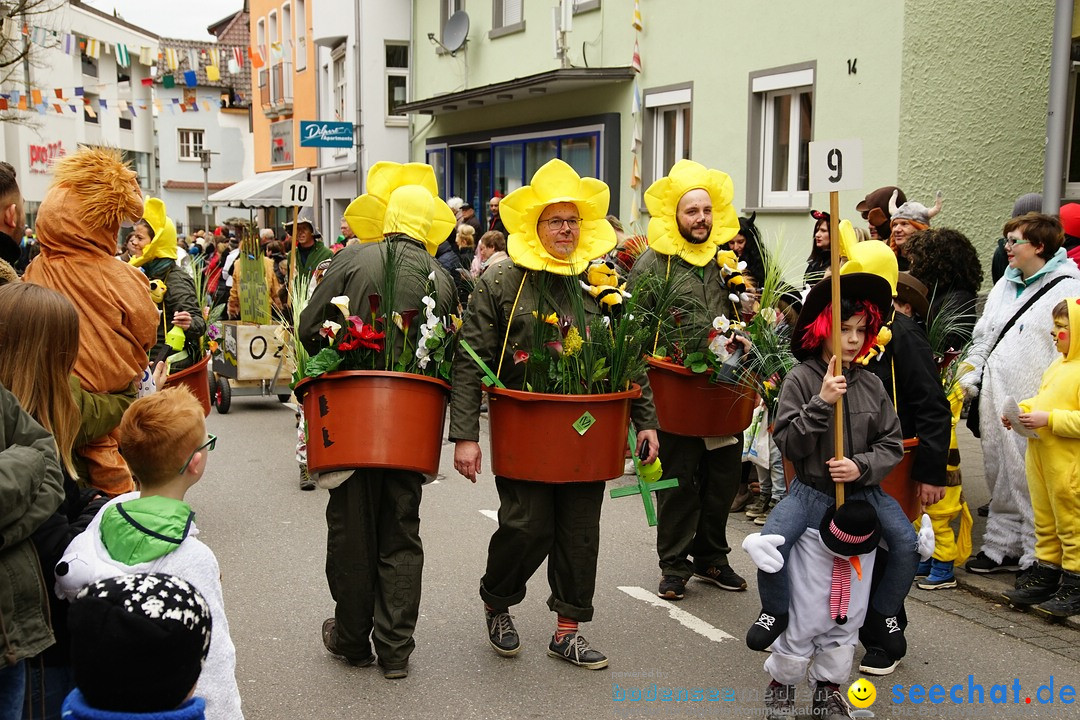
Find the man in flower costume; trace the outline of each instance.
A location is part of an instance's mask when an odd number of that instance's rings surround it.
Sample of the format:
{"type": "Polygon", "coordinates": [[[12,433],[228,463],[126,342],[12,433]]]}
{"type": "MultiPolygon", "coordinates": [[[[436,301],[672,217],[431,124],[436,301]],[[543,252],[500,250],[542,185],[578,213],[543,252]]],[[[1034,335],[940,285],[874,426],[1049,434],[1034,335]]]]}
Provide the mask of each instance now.
{"type": "MultiPolygon", "coordinates": [[[[681,336],[700,342],[709,337],[715,324],[739,319],[738,310],[732,301],[718,257],[719,248],[739,233],[739,220],[732,205],[733,183],[727,174],[684,159],[675,164],[669,175],[653,183],[644,196],[651,216],[648,227],[649,248],[635,263],[630,278],[631,289],[646,306],[662,302],[678,320],[681,336]]],[[[662,576],[658,596],[675,601],[684,598],[686,582],[693,576],[729,591],[746,590],[746,583],[728,564],[729,547],[726,536],[727,517],[741,479],[742,437],[688,437],[659,431],[661,463],[669,477],[678,477],[679,486],[658,494],[657,552],[662,576]]]]}
{"type": "MultiPolygon", "coordinates": [[[[507,248],[510,258],[489,267],[477,282],[462,330],[462,338],[510,389],[524,389],[526,365],[515,362],[531,346],[537,314],[569,317],[577,301],[570,293],[579,293],[587,315],[594,318],[602,312],[596,299],[580,286],[590,262],[615,248],[616,234],[605,218],[609,204],[609,190],[601,180],[581,177],[563,160],[551,160],[537,171],[529,184],[501,200],[499,213],[509,232],[507,248]]],[[[520,651],[519,637],[507,609],[525,599],[527,582],[546,557],[551,594],[547,606],[558,615],[557,629],[548,647],[548,654],[589,670],[607,667],[607,656],[592,647],[578,632],[578,622],[590,622],[599,544],[599,519],[605,488],[602,482],[550,484],[495,476],[500,499],[499,527],[490,540],[486,570],[480,585],[491,647],[501,656],[512,657],[520,651]]],[[[483,370],[468,356],[459,350],[454,366],[450,437],[456,443],[454,468],[474,482],[482,468],[479,423],[483,370]]],[[[631,414],[637,433],[637,447],[647,465],[657,457],[656,418],[646,377],[641,377],[642,397],[633,402],[631,414]]],[[[538,426],[534,437],[522,437],[520,442],[543,442],[544,428],[538,426]]],[[[553,458],[560,448],[552,447],[553,458]]]]}
{"type": "MultiPolygon", "coordinates": [[[[320,483],[331,491],[326,513],[328,529],[326,575],[335,604],[335,617],[324,621],[322,636],[326,649],[358,667],[375,663],[372,644],[386,679],[406,678],[420,602],[423,550],[418,526],[423,474],[401,470],[363,469],[320,476],[320,483]]],[[[368,171],[367,193],[353,200],[344,216],[361,243],[345,247],[333,259],[301,315],[298,332],[312,355],[325,345],[324,335],[348,331],[343,313],[362,319],[368,331],[367,319],[384,314],[387,319],[399,314],[413,320],[401,326],[415,349],[422,320],[414,317],[426,307],[439,316],[447,316],[456,305],[455,284],[432,258],[437,247],[455,225],[454,214],[438,196],[434,172],[428,164],[379,162],[368,171]],[[393,281],[392,307],[386,306],[391,300],[387,287],[393,281]],[[394,278],[383,277],[388,270],[394,278]]],[[[396,347],[384,349],[398,357],[404,348],[404,332],[395,334],[396,347]]],[[[385,328],[364,337],[378,344],[385,328]]],[[[408,442],[409,428],[401,428],[401,442],[408,442]]]]}
{"type": "MultiPolygon", "coordinates": [[[[40,207],[36,227],[42,254],[27,268],[23,279],[59,291],[74,304],[80,319],[80,350],[73,370],[84,390],[95,393],[124,392],[148,367],[148,352],[155,342],[159,314],[150,296],[148,280],[140,271],[114,258],[119,229],[123,221],[135,221],[143,215],[143,203],[135,172],[127,166],[116,149],[84,147],[56,162],[53,184],[40,207]]],[[[113,496],[134,490],[131,474],[120,454],[114,432],[84,446],[78,452],[86,460],[87,482],[113,496]]]]}

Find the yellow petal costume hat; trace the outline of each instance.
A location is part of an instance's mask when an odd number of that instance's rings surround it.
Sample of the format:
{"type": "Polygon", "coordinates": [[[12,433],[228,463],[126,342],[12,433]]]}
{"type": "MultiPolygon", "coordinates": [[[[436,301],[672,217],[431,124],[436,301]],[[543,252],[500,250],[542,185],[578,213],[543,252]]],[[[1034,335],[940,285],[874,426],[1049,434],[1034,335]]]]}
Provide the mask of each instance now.
{"type": "Polygon", "coordinates": [[[584,272],[591,261],[608,253],[616,246],[617,240],[614,229],[606,219],[611,194],[606,183],[592,177],[581,177],[568,163],[554,158],[537,170],[529,184],[512,192],[502,199],[499,205],[499,214],[509,234],[507,241],[507,253],[516,264],[530,270],[545,271],[564,276],[574,276],[584,272]],[[537,231],[539,217],[548,205],[564,202],[575,203],[580,220],[579,244],[569,258],[563,259],[553,256],[544,248],[537,231]]]}
{"type": "Polygon", "coordinates": [[[737,214],[732,204],[734,189],[732,179],[725,172],[706,168],[695,161],[681,160],[672,167],[668,175],[654,182],[645,193],[645,202],[651,217],[647,230],[649,245],[656,253],[677,256],[698,267],[703,267],[714,260],[718,246],[725,244],[737,235],[740,227],[737,214]],[[679,202],[686,193],[696,189],[702,189],[708,192],[712,202],[712,232],[705,242],[697,244],[689,242],[679,232],[676,215],[679,202]]]}
{"type": "Polygon", "coordinates": [[[382,160],[371,167],[367,179],[367,193],[353,200],[344,213],[345,220],[361,242],[377,242],[389,234],[401,233],[423,242],[432,257],[458,224],[454,213],[438,195],[437,181],[432,166],[421,163],[401,164],[382,160]]]}
{"type": "Polygon", "coordinates": [[[893,296],[896,295],[898,268],[896,256],[888,244],[880,240],[870,240],[858,242],[851,221],[842,220],[839,227],[840,242],[839,249],[841,256],[848,258],[841,267],[840,274],[865,273],[874,274],[888,281],[893,296]]]}
{"type": "Polygon", "coordinates": [[[144,208],[142,217],[150,226],[153,231],[153,239],[145,246],[141,255],[130,259],[129,263],[136,267],[140,267],[151,260],[165,258],[176,260],[178,256],[176,230],[174,222],[167,216],[164,202],[157,198],[147,197],[144,202],[144,208]]]}

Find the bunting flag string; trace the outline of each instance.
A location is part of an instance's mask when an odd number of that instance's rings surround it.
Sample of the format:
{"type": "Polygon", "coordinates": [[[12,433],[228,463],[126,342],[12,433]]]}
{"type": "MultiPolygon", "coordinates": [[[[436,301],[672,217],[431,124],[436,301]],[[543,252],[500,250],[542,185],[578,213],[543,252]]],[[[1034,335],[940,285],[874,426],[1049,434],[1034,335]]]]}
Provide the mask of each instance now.
{"type": "Polygon", "coordinates": [[[126,45],[118,43],[116,46],[116,59],[119,66],[125,68],[130,67],[130,56],[126,45]]]}

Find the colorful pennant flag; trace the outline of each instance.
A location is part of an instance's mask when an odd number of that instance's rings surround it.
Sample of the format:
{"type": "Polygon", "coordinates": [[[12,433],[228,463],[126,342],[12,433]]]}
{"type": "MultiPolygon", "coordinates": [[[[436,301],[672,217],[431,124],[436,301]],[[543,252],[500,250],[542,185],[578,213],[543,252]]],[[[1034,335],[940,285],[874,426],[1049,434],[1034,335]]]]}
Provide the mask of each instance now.
{"type": "Polygon", "coordinates": [[[244,62],[243,57],[242,49],[239,47],[233,47],[233,57],[235,61],[238,66],[242,67],[244,62]]]}
{"type": "Polygon", "coordinates": [[[9,107],[8,102],[8,98],[0,97],[0,111],[8,110],[9,107]]]}
{"type": "Polygon", "coordinates": [[[143,86],[149,87],[153,86],[154,79],[151,77],[145,77],[140,81],[143,86]]]}
{"type": "Polygon", "coordinates": [[[48,32],[47,28],[35,26],[32,31],[31,38],[32,42],[44,46],[47,44],[48,36],[48,32]]]}
{"type": "Polygon", "coordinates": [[[207,80],[211,82],[218,82],[220,79],[220,71],[218,67],[214,65],[208,65],[205,69],[207,80]]]}
{"type": "Polygon", "coordinates": [[[230,74],[235,75],[240,73],[241,66],[234,58],[230,58],[228,62],[228,69],[230,74]]]}
{"type": "Polygon", "coordinates": [[[84,88],[82,87],[75,87],[74,90],[74,95],[76,96],[80,96],[80,97],[84,95],[84,88]]]}
{"type": "Polygon", "coordinates": [[[32,89],[31,92],[32,104],[35,106],[42,104],[42,95],[40,90],[36,89],[32,89]]]}
{"type": "Polygon", "coordinates": [[[197,74],[195,70],[188,70],[183,73],[185,84],[189,87],[197,87],[197,74]]]}
{"type": "Polygon", "coordinates": [[[188,48],[187,53],[188,63],[189,69],[196,70],[199,68],[199,53],[193,48],[188,48]]]}
{"type": "Polygon", "coordinates": [[[106,111],[108,110],[107,101],[104,99],[99,99],[99,103],[101,111],[106,111]]]}
{"type": "Polygon", "coordinates": [[[92,38],[88,38],[86,41],[86,55],[91,58],[96,59],[100,58],[101,43],[98,39],[92,38]]]}
{"type": "Polygon", "coordinates": [[[73,53],[76,46],[74,34],[66,33],[63,38],[61,45],[63,51],[66,55],[70,55],[73,53]]]}
{"type": "Polygon", "coordinates": [[[119,66],[126,68],[130,66],[130,56],[126,45],[119,43],[116,46],[116,59],[119,66]]]}
{"type": "Polygon", "coordinates": [[[142,65],[151,66],[153,63],[153,59],[151,53],[151,48],[148,46],[141,46],[140,51],[139,60],[142,65]]]}
{"type": "Polygon", "coordinates": [[[638,40],[635,39],[634,47],[631,64],[631,67],[638,73],[642,73],[642,68],[640,52],[638,40]]]}
{"type": "Polygon", "coordinates": [[[177,70],[179,64],[177,52],[175,48],[168,48],[165,52],[166,67],[171,70],[177,70]]]}
{"type": "Polygon", "coordinates": [[[175,87],[175,81],[174,77],[171,73],[169,74],[165,74],[162,78],[162,84],[165,89],[170,89],[175,87]]]}
{"type": "Polygon", "coordinates": [[[248,51],[251,61],[253,69],[258,69],[264,66],[265,63],[260,52],[256,49],[249,46],[248,51]]]}
{"type": "Polygon", "coordinates": [[[281,61],[283,54],[282,45],[280,41],[270,43],[270,54],[272,62],[281,61]]]}
{"type": "Polygon", "coordinates": [[[643,30],[642,19],[639,4],[639,0],[635,0],[634,5],[632,27],[639,32],[643,30]]]}

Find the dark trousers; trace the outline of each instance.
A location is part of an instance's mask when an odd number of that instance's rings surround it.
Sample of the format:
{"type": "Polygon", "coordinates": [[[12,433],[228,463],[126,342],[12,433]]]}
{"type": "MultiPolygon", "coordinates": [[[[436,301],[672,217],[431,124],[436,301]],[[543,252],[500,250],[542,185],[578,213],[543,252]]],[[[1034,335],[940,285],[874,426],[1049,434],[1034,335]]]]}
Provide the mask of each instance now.
{"type": "Polygon", "coordinates": [[[741,478],[741,438],[735,444],[709,451],[701,438],[674,435],[659,430],[660,458],[665,478],[678,477],[679,486],[657,492],[657,549],[661,574],[688,579],[697,571],[728,564],[727,556],[730,551],[726,537],[728,515],[741,478]],[[688,556],[693,556],[693,564],[688,560],[688,556]]]}
{"type": "Polygon", "coordinates": [[[329,588],[336,603],[335,616],[339,650],[349,658],[363,658],[370,654],[370,635],[381,665],[394,668],[405,665],[415,645],[413,638],[420,603],[423,560],[423,548],[419,533],[419,509],[423,476],[413,472],[390,470],[358,470],[344,483],[331,491],[326,512],[328,531],[326,572],[329,588]]]}
{"type": "Polygon", "coordinates": [[[499,527],[491,537],[485,574],[481,581],[480,594],[485,603],[496,609],[506,609],[521,602],[526,594],[526,584],[543,561],[548,557],[548,579],[551,592],[547,606],[559,615],[582,622],[591,621],[593,614],[592,600],[594,592],[599,542],[599,520],[606,484],[602,482],[557,484],[523,481],[495,477],[501,504],[498,515],[499,527]]]}

